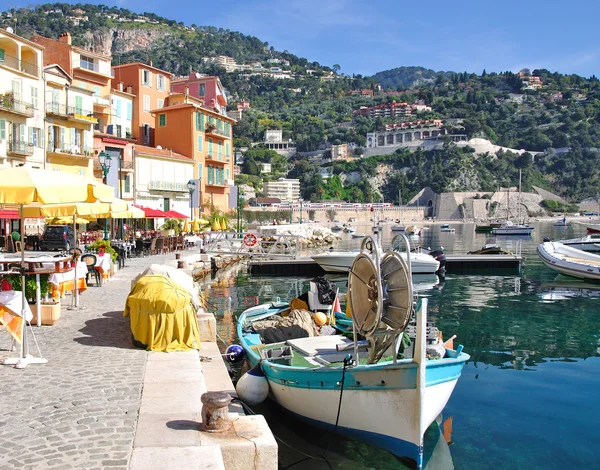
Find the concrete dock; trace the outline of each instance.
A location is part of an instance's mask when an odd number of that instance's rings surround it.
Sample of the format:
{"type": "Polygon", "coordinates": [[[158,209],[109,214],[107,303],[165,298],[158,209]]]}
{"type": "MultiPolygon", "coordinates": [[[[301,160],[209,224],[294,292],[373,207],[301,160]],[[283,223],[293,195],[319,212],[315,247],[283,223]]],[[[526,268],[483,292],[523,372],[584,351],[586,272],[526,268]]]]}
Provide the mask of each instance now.
{"type": "MultiPolygon", "coordinates": [[[[21,370],[8,366],[0,366],[0,381],[2,388],[3,411],[0,420],[0,469],[74,468],[119,469],[209,468],[214,469],[277,469],[277,444],[262,416],[244,416],[236,405],[229,408],[234,430],[224,434],[210,434],[200,430],[201,394],[207,390],[235,392],[214,339],[215,327],[214,318],[207,314],[199,318],[203,339],[200,351],[160,353],[133,348],[128,318],[123,319],[123,308],[133,278],[151,264],[173,264],[173,253],[127,260],[126,266],[102,287],[91,286],[81,295],[82,310],[67,310],[70,298],[63,302],[60,321],[50,327],[32,327],[47,364],[29,366],[21,370]],[[210,361],[201,362],[202,357],[211,357],[210,361]]],[[[6,350],[11,343],[9,334],[0,330],[0,360],[14,356],[15,352],[6,350]]],[[[30,335],[31,353],[38,353],[30,335]]],[[[191,256],[191,252],[183,252],[181,258],[191,256]]]]}

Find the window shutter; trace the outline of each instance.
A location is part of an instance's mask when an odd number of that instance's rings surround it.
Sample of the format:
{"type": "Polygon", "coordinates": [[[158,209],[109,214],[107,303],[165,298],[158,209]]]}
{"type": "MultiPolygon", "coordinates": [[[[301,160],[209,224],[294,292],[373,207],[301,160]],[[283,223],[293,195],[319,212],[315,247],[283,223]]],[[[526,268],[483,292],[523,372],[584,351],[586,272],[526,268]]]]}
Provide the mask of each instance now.
{"type": "Polygon", "coordinates": [[[201,163],[199,163],[198,170],[198,175],[199,179],[203,179],[203,164],[201,163]]]}
{"type": "Polygon", "coordinates": [[[4,119],[0,119],[0,140],[6,140],[6,120],[4,119]]]}
{"type": "Polygon", "coordinates": [[[118,118],[122,117],[121,114],[121,101],[122,100],[118,99],[116,101],[116,114],[118,118]]]}
{"type": "Polygon", "coordinates": [[[76,96],[75,99],[76,109],[76,113],[78,114],[82,114],[82,97],[80,96],[76,96]]]}
{"type": "Polygon", "coordinates": [[[131,102],[127,102],[127,119],[130,120],[132,119],[132,104],[131,102]]]}

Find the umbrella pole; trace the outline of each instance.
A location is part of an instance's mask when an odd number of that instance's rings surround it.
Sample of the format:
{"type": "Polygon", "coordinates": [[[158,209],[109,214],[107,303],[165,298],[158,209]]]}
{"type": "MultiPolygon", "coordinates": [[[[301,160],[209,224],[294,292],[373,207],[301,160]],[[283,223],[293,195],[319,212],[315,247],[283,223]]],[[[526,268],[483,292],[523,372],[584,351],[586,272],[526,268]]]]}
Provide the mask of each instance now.
{"type": "MultiPolygon", "coordinates": [[[[78,282],[77,273],[77,268],[78,260],[74,262],[74,307],[75,309],[79,308],[78,282]]],[[[76,214],[74,214],[73,217],[74,246],[75,249],[73,251],[75,259],[78,247],[78,243],[76,223],[76,214]]]]}

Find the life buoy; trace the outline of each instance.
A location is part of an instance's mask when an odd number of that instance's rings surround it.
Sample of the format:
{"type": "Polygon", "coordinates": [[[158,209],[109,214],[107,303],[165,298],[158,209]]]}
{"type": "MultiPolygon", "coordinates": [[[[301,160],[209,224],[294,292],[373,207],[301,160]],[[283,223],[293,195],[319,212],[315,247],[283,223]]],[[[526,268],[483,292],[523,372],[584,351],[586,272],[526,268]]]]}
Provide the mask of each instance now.
{"type": "Polygon", "coordinates": [[[245,235],[243,240],[245,245],[249,247],[253,247],[257,242],[257,237],[253,234],[249,233],[245,235]]]}
{"type": "Polygon", "coordinates": [[[259,298],[258,296],[254,296],[253,301],[254,305],[259,305],[259,298]]]}

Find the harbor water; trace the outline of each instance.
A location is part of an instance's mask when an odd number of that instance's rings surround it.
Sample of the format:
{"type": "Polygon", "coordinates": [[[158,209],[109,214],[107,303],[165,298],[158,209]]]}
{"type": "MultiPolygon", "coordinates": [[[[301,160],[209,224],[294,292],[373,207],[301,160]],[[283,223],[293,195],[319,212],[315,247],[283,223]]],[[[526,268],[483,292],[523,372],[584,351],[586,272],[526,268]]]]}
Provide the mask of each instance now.
{"type": "MultiPolygon", "coordinates": [[[[520,275],[495,276],[493,272],[480,275],[448,275],[441,279],[435,276],[414,277],[418,295],[429,298],[429,319],[448,337],[456,335],[455,345],[460,343],[471,357],[439,422],[441,431],[430,428],[426,437],[426,450],[431,456],[428,468],[453,468],[466,469],[599,468],[600,454],[597,444],[600,440],[598,387],[600,376],[600,286],[559,275],[542,264],[534,251],[545,236],[554,239],[584,236],[586,227],[578,225],[568,228],[553,227],[551,222],[538,222],[533,237],[495,237],[490,234],[476,234],[473,224],[455,224],[456,233],[440,232],[439,225],[432,225],[421,233],[423,246],[434,248],[442,245],[447,253],[465,253],[491,242],[515,252],[519,243],[526,263],[520,275]]],[[[356,440],[348,439],[304,425],[269,402],[256,410],[265,415],[275,435],[279,438],[280,468],[308,469],[345,468],[399,469],[408,467],[391,454],[356,440]]],[[[236,316],[251,305],[277,299],[287,300],[306,292],[310,278],[274,277],[251,277],[241,265],[219,274],[214,279],[205,281],[204,289],[217,317],[219,335],[227,345],[235,343],[236,316]]],[[[342,246],[359,248],[360,240],[342,241],[342,246]]],[[[335,279],[343,293],[346,288],[344,275],[335,279]]],[[[388,227],[384,233],[384,245],[392,239],[388,227]]]]}

